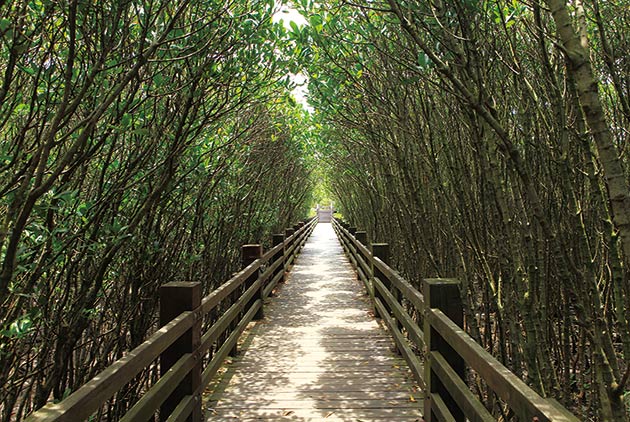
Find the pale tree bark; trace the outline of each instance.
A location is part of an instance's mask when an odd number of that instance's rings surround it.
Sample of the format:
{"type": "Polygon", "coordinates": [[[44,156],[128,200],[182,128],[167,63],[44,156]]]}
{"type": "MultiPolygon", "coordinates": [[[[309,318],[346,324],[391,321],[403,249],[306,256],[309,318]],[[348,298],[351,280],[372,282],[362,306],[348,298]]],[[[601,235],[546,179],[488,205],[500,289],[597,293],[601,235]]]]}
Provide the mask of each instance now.
{"type": "Polygon", "coordinates": [[[604,110],[599,96],[597,80],[593,72],[587,38],[574,27],[565,0],[546,0],[551,12],[557,28],[558,35],[563,45],[567,60],[567,70],[573,77],[576,83],[580,104],[596,145],[598,155],[604,171],[604,177],[608,189],[613,215],[613,222],[619,233],[625,253],[630,253],[630,197],[628,184],[626,183],[623,166],[611,131],[605,116],[604,110]]]}
{"type": "MultiPolygon", "coordinates": [[[[619,234],[624,252],[630,253],[630,196],[623,166],[599,96],[598,85],[590,59],[590,52],[584,19],[584,12],[581,2],[575,2],[579,27],[574,26],[568,10],[566,0],[546,0],[557,28],[557,34],[563,46],[566,57],[566,69],[575,81],[580,105],[592,135],[603,170],[613,216],[613,223],[619,234]]],[[[626,376],[620,382],[610,368],[611,363],[606,361],[603,353],[597,353],[598,362],[606,390],[606,394],[602,396],[602,419],[614,421],[627,421],[622,398],[626,376]]]]}

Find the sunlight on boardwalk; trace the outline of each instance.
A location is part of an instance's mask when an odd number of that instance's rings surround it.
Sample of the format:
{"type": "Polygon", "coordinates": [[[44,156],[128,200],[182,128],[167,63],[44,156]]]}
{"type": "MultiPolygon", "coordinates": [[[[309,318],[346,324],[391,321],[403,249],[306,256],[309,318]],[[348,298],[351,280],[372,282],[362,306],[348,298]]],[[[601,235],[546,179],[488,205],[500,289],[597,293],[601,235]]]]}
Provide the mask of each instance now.
{"type": "Polygon", "coordinates": [[[421,416],[422,398],[408,375],[405,362],[393,353],[393,342],[369,312],[368,299],[344,255],[330,224],[320,223],[309,240],[281,291],[266,307],[266,318],[254,328],[238,358],[234,360],[209,402],[207,416],[210,421],[241,420],[358,421],[417,421],[421,416]]]}

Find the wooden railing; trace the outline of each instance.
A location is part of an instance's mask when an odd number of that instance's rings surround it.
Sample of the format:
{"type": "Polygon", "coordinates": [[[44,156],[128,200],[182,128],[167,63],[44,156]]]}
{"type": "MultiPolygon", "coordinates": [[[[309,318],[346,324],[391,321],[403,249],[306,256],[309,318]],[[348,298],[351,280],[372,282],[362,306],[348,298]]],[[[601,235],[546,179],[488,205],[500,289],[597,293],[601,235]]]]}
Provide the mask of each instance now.
{"type": "Polygon", "coordinates": [[[424,418],[426,422],[447,421],[460,421],[487,422],[496,420],[466,384],[467,371],[473,370],[512,411],[519,421],[556,422],[580,422],[577,418],[553,399],[543,398],[490,354],[463,330],[463,310],[457,279],[423,279],[422,293],[389,266],[389,250],[387,244],[371,244],[371,251],[367,246],[367,234],[333,218],[333,226],[350,260],[371,298],[375,313],[385,323],[394,339],[399,352],[407,362],[424,395],[424,418]]]}
{"type": "Polygon", "coordinates": [[[60,403],[47,405],[30,415],[26,420],[30,422],[53,421],[77,422],[91,419],[106,402],[144,370],[160,360],[160,377],[120,420],[128,422],[148,421],[158,414],[161,421],[202,421],[201,395],[205,387],[209,384],[227,356],[236,352],[237,340],[250,321],[262,317],[264,300],[283,277],[316,225],[317,219],[313,218],[286,230],[284,234],[273,236],[273,248],[263,254],[261,245],[245,245],[242,249],[243,270],[205,297],[201,298],[201,283],[177,282],[165,284],[160,291],[160,322],[162,327],[139,346],[103,371],[60,403]],[[206,332],[202,332],[202,322],[207,315],[214,321],[206,332]]]}

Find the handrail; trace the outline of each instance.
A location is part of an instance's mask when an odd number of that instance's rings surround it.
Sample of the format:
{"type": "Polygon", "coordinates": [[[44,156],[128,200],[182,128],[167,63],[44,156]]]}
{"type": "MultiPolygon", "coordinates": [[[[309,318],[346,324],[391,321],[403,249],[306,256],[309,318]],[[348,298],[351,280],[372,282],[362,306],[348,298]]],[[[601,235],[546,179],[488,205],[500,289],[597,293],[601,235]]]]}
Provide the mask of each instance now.
{"type": "MultiPolygon", "coordinates": [[[[487,422],[496,420],[465,384],[465,365],[475,372],[512,410],[523,421],[579,422],[577,418],[555,400],[541,397],[467,334],[454,319],[461,320],[462,312],[457,280],[448,279],[423,279],[423,293],[388,265],[387,260],[370,251],[352,232],[357,230],[334,218],[332,223],[342,245],[357,273],[364,283],[373,303],[376,315],[382,319],[395,340],[398,350],[405,359],[425,394],[425,422],[466,420],[487,422]],[[424,354],[424,362],[420,361],[419,354],[424,354]],[[365,270],[370,264],[370,271],[365,270]]],[[[374,250],[382,248],[383,244],[372,244],[374,250]]]]}
{"type": "MultiPolygon", "coordinates": [[[[184,383],[192,383],[192,391],[169,404],[173,410],[170,415],[160,413],[161,420],[188,420],[193,414],[195,422],[201,418],[201,393],[211,381],[227,355],[235,349],[238,338],[247,325],[262,309],[264,299],[284,276],[285,271],[301,250],[317,223],[317,217],[295,225],[292,234],[284,237],[280,236],[279,243],[263,254],[205,297],[198,300],[198,305],[193,309],[182,312],[158,330],[144,342],[108,367],[60,403],[49,403],[26,418],[26,422],[75,422],[88,419],[94,414],[125,385],[164,354],[186,335],[196,328],[200,330],[202,319],[225,303],[222,313],[204,334],[199,332],[191,337],[196,338],[194,350],[181,354],[174,364],[140,399],[121,420],[125,421],[146,420],[156,413],[158,409],[173,398],[173,390],[184,383]],[[199,364],[210,351],[212,355],[203,370],[199,364]],[[197,367],[199,372],[195,377],[193,373],[197,367]]],[[[170,283],[180,288],[199,289],[199,283],[170,283]]]]}

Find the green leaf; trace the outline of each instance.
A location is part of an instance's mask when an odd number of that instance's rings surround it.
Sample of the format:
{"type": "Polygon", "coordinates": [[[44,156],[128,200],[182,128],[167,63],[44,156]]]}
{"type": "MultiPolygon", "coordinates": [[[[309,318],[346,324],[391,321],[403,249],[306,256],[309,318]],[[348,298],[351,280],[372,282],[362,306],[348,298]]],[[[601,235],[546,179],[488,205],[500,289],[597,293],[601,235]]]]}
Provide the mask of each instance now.
{"type": "Polygon", "coordinates": [[[14,338],[20,338],[27,334],[33,327],[33,323],[30,315],[26,315],[11,323],[7,330],[0,331],[0,335],[5,337],[14,338]]]}
{"type": "Polygon", "coordinates": [[[22,104],[17,105],[15,109],[13,110],[18,114],[22,114],[20,113],[27,114],[28,114],[30,110],[30,106],[27,104],[22,103],[22,104]]]}
{"type": "Polygon", "coordinates": [[[298,26],[295,21],[290,21],[290,25],[293,31],[296,35],[299,35],[300,31],[298,26]]]}
{"type": "Polygon", "coordinates": [[[124,128],[129,127],[131,123],[131,116],[129,113],[125,113],[127,114],[124,114],[121,120],[121,126],[124,128]]]}
{"type": "Polygon", "coordinates": [[[323,23],[322,18],[319,14],[315,14],[310,17],[309,22],[312,28],[319,32],[322,31],[323,27],[323,23]]]}
{"type": "Polygon", "coordinates": [[[36,70],[32,67],[26,67],[22,65],[18,64],[17,66],[23,71],[29,75],[32,76],[36,74],[36,70]]]}
{"type": "Polygon", "coordinates": [[[420,68],[424,69],[431,63],[430,59],[427,54],[423,53],[425,52],[420,52],[418,55],[418,64],[420,68]]]}
{"type": "Polygon", "coordinates": [[[84,216],[87,214],[92,205],[91,203],[87,202],[86,203],[82,203],[77,209],[77,213],[78,215],[83,217],[84,216]]]}
{"type": "Polygon", "coordinates": [[[0,20],[0,31],[4,32],[5,31],[6,31],[9,26],[10,26],[11,22],[9,19],[3,18],[1,19],[0,20]]]}

